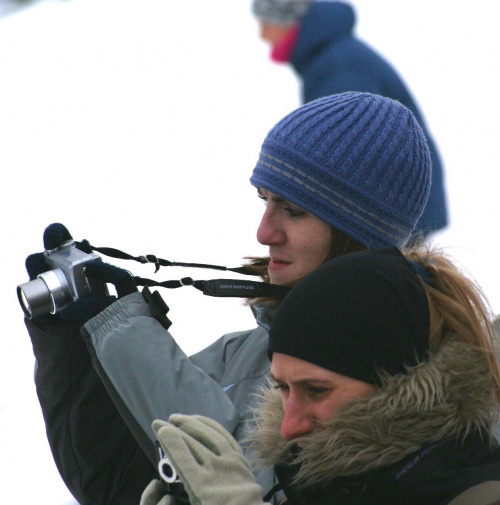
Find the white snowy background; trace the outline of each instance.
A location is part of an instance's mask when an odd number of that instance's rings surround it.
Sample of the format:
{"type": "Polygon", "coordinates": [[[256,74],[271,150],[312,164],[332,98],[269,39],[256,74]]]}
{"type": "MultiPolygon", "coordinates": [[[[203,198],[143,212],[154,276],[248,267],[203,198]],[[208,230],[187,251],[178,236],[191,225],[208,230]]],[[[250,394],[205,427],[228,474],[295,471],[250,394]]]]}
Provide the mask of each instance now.
{"type": "MultiPolygon", "coordinates": [[[[88,238],[93,245],[116,247],[135,255],[152,253],[171,260],[237,266],[244,255],[266,253],[254,237],[263,208],[248,180],[264,137],[275,122],[299,104],[298,82],[289,68],[271,64],[246,0],[162,0],[46,0],[18,2],[0,0],[0,193],[2,262],[0,280],[2,327],[0,358],[0,503],[75,504],[57,472],[49,451],[33,382],[33,354],[15,293],[16,286],[27,280],[23,261],[28,254],[42,250],[42,230],[52,222],[63,222],[77,239],[88,238]]],[[[451,225],[434,240],[447,247],[482,286],[495,312],[500,312],[498,259],[500,100],[498,6],[493,0],[462,1],[436,0],[357,0],[358,35],[393,62],[415,95],[439,147],[446,169],[451,225]]],[[[190,288],[161,292],[171,308],[172,332],[187,353],[196,351],[226,332],[254,327],[252,317],[239,301],[209,298],[190,288]]],[[[189,275],[198,278],[218,278],[218,272],[165,269],[156,275],[159,280],[176,279],[189,275]]],[[[153,276],[153,267],[112,261],[142,276],[153,276]]]]}

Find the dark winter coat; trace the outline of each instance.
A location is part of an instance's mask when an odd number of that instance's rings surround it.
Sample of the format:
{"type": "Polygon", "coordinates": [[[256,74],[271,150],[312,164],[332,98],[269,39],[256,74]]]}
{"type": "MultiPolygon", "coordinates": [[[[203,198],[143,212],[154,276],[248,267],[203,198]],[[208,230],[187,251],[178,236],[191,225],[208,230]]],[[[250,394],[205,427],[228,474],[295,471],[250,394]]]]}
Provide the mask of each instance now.
{"type": "Polygon", "coordinates": [[[306,103],[323,96],[350,91],[368,92],[384,96],[398,101],[410,109],[425,132],[430,150],[433,169],[431,192],[424,212],[417,225],[417,231],[429,232],[441,229],[447,225],[447,212],[442,165],[435,145],[425,125],[422,115],[404,82],[391,65],[366,44],[354,36],[355,14],[352,7],[342,2],[313,2],[301,22],[299,35],[291,57],[290,62],[302,81],[303,102],[306,103]]]}
{"type": "MultiPolygon", "coordinates": [[[[200,414],[217,420],[241,443],[252,419],[251,410],[255,403],[257,390],[265,385],[270,363],[267,354],[268,328],[267,311],[254,309],[260,325],[254,329],[227,334],[202,351],[190,357],[186,356],[172,336],[153,316],[141,293],[134,293],[117,301],[85,325],[86,341],[81,338],[81,327],[84,321],[64,322],[56,317],[49,316],[39,321],[25,320],[32,342],[37,364],[35,380],[51,450],[58,469],[66,485],[81,505],[137,505],[144,490],[151,480],[158,476],[155,462],[154,435],[150,426],[154,419],[167,419],[173,413],[200,414]]],[[[264,494],[275,484],[273,469],[258,475],[264,494]]]]}
{"type": "Polygon", "coordinates": [[[325,429],[303,437],[299,441],[287,442],[280,438],[280,429],[283,412],[279,390],[269,390],[259,411],[259,426],[254,436],[257,451],[267,462],[277,464],[275,470],[291,505],[388,505],[445,505],[465,490],[481,482],[500,481],[500,447],[488,438],[496,406],[492,394],[492,380],[477,350],[462,342],[451,340],[427,362],[416,367],[407,374],[386,379],[379,393],[372,397],[353,400],[346,404],[337,416],[326,424],[325,429]],[[302,485],[293,482],[298,476],[302,485]]]}

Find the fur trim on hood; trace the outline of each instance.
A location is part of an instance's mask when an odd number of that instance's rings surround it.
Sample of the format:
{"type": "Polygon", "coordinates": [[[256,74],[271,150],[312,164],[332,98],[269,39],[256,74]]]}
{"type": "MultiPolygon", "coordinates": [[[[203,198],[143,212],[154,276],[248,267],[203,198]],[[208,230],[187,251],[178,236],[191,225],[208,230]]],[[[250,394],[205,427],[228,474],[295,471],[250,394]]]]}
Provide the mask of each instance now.
{"type": "Polygon", "coordinates": [[[481,350],[456,339],[451,339],[425,362],[409,369],[408,373],[383,378],[383,385],[375,395],[351,400],[345,403],[335,417],[323,425],[321,430],[289,442],[281,439],[280,432],[283,410],[280,392],[272,388],[263,392],[261,402],[256,409],[256,427],[250,438],[253,448],[265,465],[290,462],[292,451],[298,444],[302,448],[293,462],[302,464],[296,481],[304,485],[325,484],[335,477],[353,475],[389,465],[420,449],[425,445],[452,436],[464,436],[475,430],[485,434],[492,433],[497,406],[493,394],[493,381],[483,358],[481,350]]]}

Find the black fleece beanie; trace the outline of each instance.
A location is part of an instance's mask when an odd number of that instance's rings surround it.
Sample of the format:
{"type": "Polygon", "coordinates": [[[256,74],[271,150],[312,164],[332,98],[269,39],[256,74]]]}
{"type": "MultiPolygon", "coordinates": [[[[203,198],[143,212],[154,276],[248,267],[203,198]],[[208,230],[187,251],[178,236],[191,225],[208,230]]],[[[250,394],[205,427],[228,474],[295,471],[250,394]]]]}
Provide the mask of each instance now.
{"type": "Polygon", "coordinates": [[[427,298],[422,284],[412,264],[408,262],[396,247],[348,254],[329,261],[311,273],[294,287],[281,303],[273,318],[269,338],[269,354],[277,352],[296,357],[337,373],[375,385],[380,385],[380,371],[393,375],[405,372],[407,367],[411,367],[424,360],[429,348],[429,310],[427,298]]]}

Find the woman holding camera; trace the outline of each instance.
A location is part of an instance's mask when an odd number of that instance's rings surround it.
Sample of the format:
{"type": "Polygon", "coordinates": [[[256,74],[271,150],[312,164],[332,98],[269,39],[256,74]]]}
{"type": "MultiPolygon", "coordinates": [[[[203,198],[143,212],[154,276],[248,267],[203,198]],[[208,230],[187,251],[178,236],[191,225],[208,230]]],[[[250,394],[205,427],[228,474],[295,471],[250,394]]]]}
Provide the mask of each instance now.
{"type": "MultiPolygon", "coordinates": [[[[402,505],[500,505],[500,448],[492,434],[500,399],[500,371],[494,350],[493,329],[479,289],[440,252],[415,249],[401,253],[396,247],[345,255],[323,264],[292,289],[279,306],[270,328],[268,352],[271,358],[271,387],[265,390],[257,410],[256,427],[252,433],[253,448],[266,465],[273,465],[289,504],[375,505],[391,503],[402,505]]],[[[153,424],[157,437],[188,492],[191,504],[215,505],[220,503],[254,505],[263,503],[248,464],[230,435],[212,420],[200,417],[173,415],[168,423],[157,421],[153,424]]],[[[157,480],[144,494],[142,505],[156,505],[160,486],[157,480]]]]}
{"type": "MultiPolygon", "coordinates": [[[[241,442],[251,420],[256,391],[266,382],[270,364],[267,354],[268,332],[277,300],[259,300],[251,305],[259,325],[256,329],[228,334],[192,357],[186,356],[170,334],[154,316],[144,296],[117,271],[119,299],[103,310],[104,300],[77,301],[58,315],[26,321],[38,363],[36,382],[52,452],[66,484],[80,503],[137,503],[142,490],[155,474],[156,455],[153,444],[155,437],[150,425],[154,419],[167,419],[174,413],[203,415],[219,422],[241,442]],[[85,341],[79,335],[81,325],[85,341]]],[[[251,181],[267,204],[257,235],[258,240],[269,247],[269,257],[254,262],[255,271],[274,284],[291,286],[329,259],[358,250],[397,246],[409,238],[430,193],[431,164],[424,134],[410,111],[395,101],[366,93],[345,93],[316,100],[293,111],[276,124],[266,136],[251,181]]],[[[46,249],[59,245],[70,234],[60,225],[51,225],[44,236],[46,249]]],[[[46,267],[36,254],[26,260],[31,279],[46,267]]],[[[271,470],[258,477],[264,493],[274,485],[275,475],[271,470]]],[[[113,272],[100,275],[99,267],[88,274],[106,282],[113,282],[113,272]]]]}

